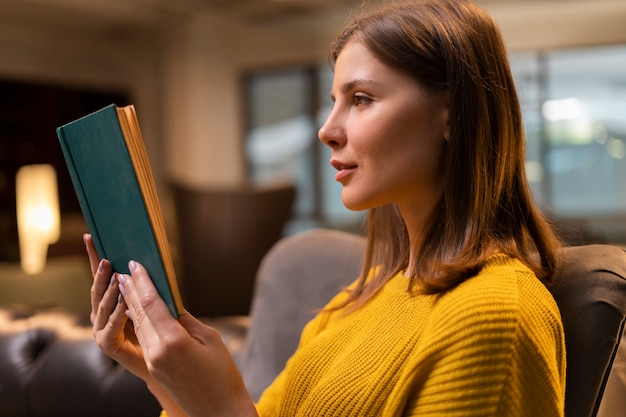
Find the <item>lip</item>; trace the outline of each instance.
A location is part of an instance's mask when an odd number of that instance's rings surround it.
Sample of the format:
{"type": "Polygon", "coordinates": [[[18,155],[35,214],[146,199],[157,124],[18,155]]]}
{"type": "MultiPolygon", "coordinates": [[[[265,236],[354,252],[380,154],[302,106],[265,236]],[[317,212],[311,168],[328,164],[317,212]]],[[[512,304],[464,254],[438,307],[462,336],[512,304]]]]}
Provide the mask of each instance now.
{"type": "Polygon", "coordinates": [[[357,167],[357,165],[351,163],[340,161],[335,159],[331,159],[330,163],[337,171],[335,178],[336,181],[341,182],[343,181],[355,171],[357,167]]]}

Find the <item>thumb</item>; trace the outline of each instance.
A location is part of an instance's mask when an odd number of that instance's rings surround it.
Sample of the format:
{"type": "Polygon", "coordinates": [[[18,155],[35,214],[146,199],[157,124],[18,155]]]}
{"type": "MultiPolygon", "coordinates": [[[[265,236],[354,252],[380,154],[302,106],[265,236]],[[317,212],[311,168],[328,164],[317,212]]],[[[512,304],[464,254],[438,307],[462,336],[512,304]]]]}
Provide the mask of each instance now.
{"type": "Polygon", "coordinates": [[[207,328],[208,326],[198,319],[192,315],[185,309],[179,316],[178,321],[181,326],[187,330],[189,334],[195,335],[207,328]]]}
{"type": "Polygon", "coordinates": [[[223,343],[222,337],[218,331],[212,327],[204,323],[190,314],[189,312],[185,310],[179,315],[178,323],[187,331],[189,335],[197,340],[204,345],[212,344],[218,342],[223,343]]]}

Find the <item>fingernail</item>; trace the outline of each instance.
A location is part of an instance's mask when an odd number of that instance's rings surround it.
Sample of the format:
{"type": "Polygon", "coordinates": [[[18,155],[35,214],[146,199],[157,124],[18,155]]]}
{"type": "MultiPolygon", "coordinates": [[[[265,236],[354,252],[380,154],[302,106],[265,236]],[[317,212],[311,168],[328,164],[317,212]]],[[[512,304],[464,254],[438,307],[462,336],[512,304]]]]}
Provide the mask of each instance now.
{"type": "Polygon", "coordinates": [[[115,273],[114,273],[111,278],[110,282],[110,286],[112,286],[116,284],[117,282],[117,275],[119,274],[115,273]]]}
{"type": "Polygon", "coordinates": [[[134,260],[130,260],[128,264],[129,269],[131,273],[135,272],[137,265],[135,261],[134,260]]]}
{"type": "Polygon", "coordinates": [[[117,300],[118,304],[122,304],[123,300],[123,297],[121,293],[119,295],[118,293],[118,298],[117,300]]]}
{"type": "Polygon", "coordinates": [[[125,297],[126,297],[126,293],[127,294],[125,289],[124,286],[127,282],[127,281],[126,277],[122,274],[118,274],[117,279],[119,283],[119,290],[122,296],[125,297]]]}
{"type": "Polygon", "coordinates": [[[125,313],[129,320],[130,319],[132,322],[132,316],[131,318],[130,310],[127,309],[125,312],[125,313]]]}
{"type": "Polygon", "coordinates": [[[100,272],[103,270],[103,265],[104,259],[101,259],[99,262],[98,266],[97,271],[100,272]]]}
{"type": "Polygon", "coordinates": [[[123,284],[120,283],[119,288],[120,292],[122,296],[122,297],[126,297],[126,291],[123,285],[123,284]]]}
{"type": "Polygon", "coordinates": [[[125,285],[127,283],[127,279],[123,274],[117,273],[116,274],[118,282],[122,285],[125,285]]]}

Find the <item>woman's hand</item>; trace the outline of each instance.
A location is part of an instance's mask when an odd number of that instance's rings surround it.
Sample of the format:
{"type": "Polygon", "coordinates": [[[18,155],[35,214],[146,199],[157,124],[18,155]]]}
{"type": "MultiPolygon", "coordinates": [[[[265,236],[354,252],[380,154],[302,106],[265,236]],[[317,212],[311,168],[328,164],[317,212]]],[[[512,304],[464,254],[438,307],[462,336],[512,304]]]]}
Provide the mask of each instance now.
{"type": "Polygon", "coordinates": [[[118,274],[113,274],[110,262],[105,259],[100,260],[97,254],[90,234],[85,234],[83,238],[89,258],[93,279],[91,290],[91,302],[92,308],[90,316],[94,335],[97,345],[108,355],[137,376],[145,380],[150,377],[141,350],[131,325],[126,315],[127,308],[120,294],[117,278],[118,274]]]}
{"type": "MultiPolygon", "coordinates": [[[[119,287],[128,308],[127,314],[132,320],[137,339],[143,351],[143,357],[149,373],[167,392],[172,399],[190,416],[256,416],[256,409],[244,385],[238,369],[217,331],[205,325],[184,311],[176,321],[162,300],[143,266],[132,261],[128,264],[132,275],[118,275],[119,287]]],[[[124,346],[114,342],[112,346],[124,346]]],[[[121,307],[116,307],[116,314],[121,307]]]]}

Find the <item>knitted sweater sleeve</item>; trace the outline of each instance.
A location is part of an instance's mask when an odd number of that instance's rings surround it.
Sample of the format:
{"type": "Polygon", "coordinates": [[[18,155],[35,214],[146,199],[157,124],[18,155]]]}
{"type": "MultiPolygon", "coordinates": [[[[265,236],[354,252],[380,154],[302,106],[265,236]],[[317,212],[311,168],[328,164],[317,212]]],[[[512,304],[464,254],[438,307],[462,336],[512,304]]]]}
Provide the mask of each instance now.
{"type": "Polygon", "coordinates": [[[563,417],[565,369],[564,339],[558,308],[545,288],[530,272],[515,271],[520,286],[496,287],[487,280],[484,285],[473,282],[443,296],[421,338],[425,342],[419,344],[415,356],[417,360],[406,384],[412,387],[403,416],[460,417],[492,416],[509,417],[563,417]]]}

